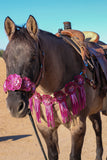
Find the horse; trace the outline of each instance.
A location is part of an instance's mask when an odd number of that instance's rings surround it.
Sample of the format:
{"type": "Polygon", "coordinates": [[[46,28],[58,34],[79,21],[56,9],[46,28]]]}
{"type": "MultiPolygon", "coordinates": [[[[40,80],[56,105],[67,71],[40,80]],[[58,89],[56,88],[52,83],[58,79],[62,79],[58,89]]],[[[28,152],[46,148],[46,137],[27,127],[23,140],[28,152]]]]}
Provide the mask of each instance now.
{"type": "MultiPolygon", "coordinates": [[[[12,19],[10,17],[6,17],[4,24],[6,33],[8,37],[9,42],[3,55],[6,64],[7,78],[11,75],[15,75],[18,79],[18,82],[22,80],[25,76],[29,79],[29,83],[31,82],[36,85],[36,91],[41,95],[47,95],[52,97],[54,94],[64,90],[65,85],[71,82],[73,83],[75,76],[80,75],[84,68],[84,63],[80,54],[70,45],[65,41],[64,41],[62,37],[58,37],[52,33],[38,29],[38,25],[36,20],[31,14],[26,23],[26,27],[22,27],[16,26],[12,19]]],[[[102,129],[101,124],[100,111],[103,105],[103,99],[106,95],[101,92],[101,84],[98,83],[96,89],[94,89],[84,80],[84,87],[86,98],[85,107],[80,110],[76,115],[72,113],[71,101],[70,96],[66,96],[67,104],[68,108],[64,107],[69,111],[68,117],[70,118],[64,123],[62,119],[58,101],[50,104],[53,110],[54,121],[54,125],[47,126],[47,119],[44,104],[40,104],[40,111],[41,123],[37,122],[37,126],[45,141],[47,146],[49,160],[58,160],[59,150],[57,128],[62,124],[71,131],[71,147],[70,160],[81,160],[81,153],[85,135],[86,129],[86,118],[89,117],[93,125],[95,131],[97,144],[96,153],[96,160],[102,160],[103,149],[102,142],[102,137],[101,133],[102,129]]],[[[16,88],[5,90],[8,92],[7,101],[7,106],[9,109],[12,116],[20,118],[26,116],[28,112],[29,99],[33,96],[32,90],[27,91],[22,89],[18,89],[19,86],[15,86],[16,88]]],[[[93,79],[92,72],[86,68],[86,74],[89,79],[93,79]]]]}

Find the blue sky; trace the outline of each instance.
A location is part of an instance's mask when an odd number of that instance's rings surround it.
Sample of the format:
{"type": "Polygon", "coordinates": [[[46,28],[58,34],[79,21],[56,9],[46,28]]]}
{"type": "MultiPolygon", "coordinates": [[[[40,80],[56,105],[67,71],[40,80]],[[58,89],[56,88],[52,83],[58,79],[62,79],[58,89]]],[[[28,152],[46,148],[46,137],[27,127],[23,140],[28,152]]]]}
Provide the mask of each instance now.
{"type": "Polygon", "coordinates": [[[54,1],[48,0],[16,0],[18,1],[12,0],[0,0],[0,49],[5,49],[8,42],[8,39],[5,33],[4,26],[4,21],[7,16],[9,16],[15,23],[16,24],[21,26],[26,23],[27,19],[28,19],[29,15],[33,15],[37,21],[38,25],[39,28],[53,33],[55,34],[58,30],[60,28],[64,29],[63,28],[63,22],[66,21],[70,21],[72,25],[72,29],[74,29],[82,31],[93,31],[97,32],[100,36],[100,40],[105,42],[106,44],[107,42],[107,0],[52,0],[54,1]]]}

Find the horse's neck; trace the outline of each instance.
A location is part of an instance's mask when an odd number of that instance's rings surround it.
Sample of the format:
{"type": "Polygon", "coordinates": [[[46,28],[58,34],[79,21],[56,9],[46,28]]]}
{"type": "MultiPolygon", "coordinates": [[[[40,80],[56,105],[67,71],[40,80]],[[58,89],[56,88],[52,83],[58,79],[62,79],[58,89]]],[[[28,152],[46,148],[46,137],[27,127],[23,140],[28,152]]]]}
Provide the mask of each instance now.
{"type": "Polygon", "coordinates": [[[73,76],[77,75],[78,74],[82,71],[82,61],[80,55],[77,54],[75,50],[60,38],[58,38],[55,36],[51,34],[44,31],[40,31],[39,33],[39,37],[40,41],[41,49],[45,54],[44,59],[44,64],[43,68],[44,68],[42,79],[39,86],[40,86],[47,92],[52,93],[64,87],[65,83],[69,82],[69,81],[73,80],[73,76]]]}

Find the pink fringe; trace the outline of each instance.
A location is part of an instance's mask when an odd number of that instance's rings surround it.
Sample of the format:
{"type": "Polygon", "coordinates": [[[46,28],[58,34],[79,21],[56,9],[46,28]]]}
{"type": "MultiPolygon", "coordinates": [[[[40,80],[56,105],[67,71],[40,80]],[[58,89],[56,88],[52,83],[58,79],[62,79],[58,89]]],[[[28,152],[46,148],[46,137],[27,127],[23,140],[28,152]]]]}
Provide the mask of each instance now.
{"type": "Polygon", "coordinates": [[[61,91],[57,92],[55,92],[54,95],[56,99],[56,100],[59,104],[61,114],[63,123],[65,123],[69,120],[68,116],[69,118],[69,112],[68,107],[66,101],[66,95],[61,91]]]}
{"type": "Polygon", "coordinates": [[[33,111],[33,98],[32,96],[29,100],[29,106],[32,113],[33,111]]]}
{"type": "Polygon", "coordinates": [[[40,105],[42,101],[42,98],[39,93],[35,92],[34,96],[33,96],[35,104],[34,107],[36,113],[37,121],[40,122],[41,122],[40,115],[40,105]]]}
{"type": "Polygon", "coordinates": [[[79,110],[79,105],[78,100],[76,94],[76,90],[77,86],[75,82],[69,82],[69,83],[65,85],[65,91],[70,97],[72,105],[72,109],[73,115],[74,115],[78,114],[79,110]]]}
{"type": "Polygon", "coordinates": [[[79,98],[80,110],[84,109],[86,104],[86,95],[84,87],[84,78],[80,75],[74,77],[76,82],[77,82],[78,87],[77,87],[79,94],[79,98]]]}
{"type": "Polygon", "coordinates": [[[55,125],[53,113],[53,104],[54,102],[52,97],[48,95],[43,95],[42,97],[42,101],[45,106],[47,119],[48,125],[49,128],[51,124],[52,127],[56,126],[55,125]]]}
{"type": "Polygon", "coordinates": [[[75,115],[79,113],[79,105],[77,97],[75,93],[71,94],[70,93],[70,97],[72,105],[72,109],[73,115],[75,115]]]}
{"type": "Polygon", "coordinates": [[[81,110],[85,108],[86,102],[86,95],[85,90],[83,86],[79,86],[78,88],[79,96],[80,108],[81,110]]]}
{"type": "MultiPolygon", "coordinates": [[[[48,95],[43,95],[42,97],[39,93],[35,92],[33,96],[29,99],[29,105],[32,112],[33,110],[33,98],[34,100],[34,108],[36,113],[37,121],[40,122],[41,122],[40,115],[40,105],[42,102],[45,106],[47,119],[48,127],[52,126],[53,128],[55,125],[53,111],[53,104],[56,100],[59,104],[59,106],[62,118],[63,123],[65,123],[69,121],[70,115],[66,101],[66,94],[68,94],[69,95],[71,100],[72,108],[73,115],[74,115],[78,114],[81,110],[85,108],[86,102],[86,95],[84,87],[84,80],[82,76],[80,75],[77,76],[76,75],[74,81],[70,82],[69,83],[65,85],[65,93],[61,91],[55,92],[54,94],[54,98],[48,95]],[[79,95],[77,99],[77,92],[78,90],[79,95]],[[78,99],[79,97],[79,101],[78,99]]],[[[33,91],[35,90],[33,89],[32,89],[33,91]]]]}

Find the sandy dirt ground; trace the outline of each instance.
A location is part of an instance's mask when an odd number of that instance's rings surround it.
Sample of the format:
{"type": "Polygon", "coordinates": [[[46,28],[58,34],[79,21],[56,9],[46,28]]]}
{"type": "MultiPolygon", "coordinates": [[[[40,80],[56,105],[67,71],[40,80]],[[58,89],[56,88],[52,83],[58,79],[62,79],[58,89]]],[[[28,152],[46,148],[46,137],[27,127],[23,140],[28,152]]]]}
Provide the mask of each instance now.
{"type": "MultiPolygon", "coordinates": [[[[28,116],[24,118],[18,119],[11,117],[9,111],[6,106],[6,95],[3,90],[3,83],[5,79],[5,65],[3,59],[0,58],[0,160],[43,160],[44,158],[39,145],[32,126],[28,116]]],[[[83,147],[82,152],[82,160],[94,160],[95,158],[96,150],[95,135],[90,121],[87,118],[87,128],[83,147]]],[[[70,133],[67,129],[62,126],[60,126],[58,130],[59,140],[60,151],[59,160],[68,160],[69,158],[70,149],[71,145],[70,140],[70,133]]],[[[106,160],[107,152],[107,117],[103,116],[102,115],[103,131],[102,129],[103,143],[104,149],[103,160],[106,160]]],[[[40,134],[39,134],[45,150],[45,151],[47,155],[47,151],[45,143],[43,139],[40,134]]]]}

